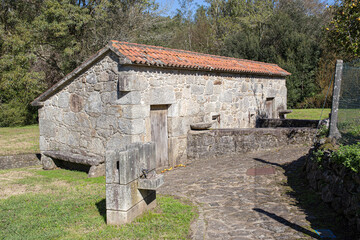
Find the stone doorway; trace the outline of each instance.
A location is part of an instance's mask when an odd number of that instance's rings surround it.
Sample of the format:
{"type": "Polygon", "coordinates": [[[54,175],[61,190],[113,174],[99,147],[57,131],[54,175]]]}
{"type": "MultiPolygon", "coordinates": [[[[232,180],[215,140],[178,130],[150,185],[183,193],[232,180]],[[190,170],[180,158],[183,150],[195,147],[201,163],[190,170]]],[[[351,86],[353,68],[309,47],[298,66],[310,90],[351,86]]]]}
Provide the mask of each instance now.
{"type": "Polygon", "coordinates": [[[155,149],[157,158],[156,165],[157,168],[169,165],[168,154],[168,132],[167,119],[168,105],[152,105],[150,109],[151,129],[151,141],[155,143],[155,149]]]}
{"type": "Polygon", "coordinates": [[[274,98],[267,98],[266,100],[265,107],[267,118],[274,118],[274,98]]]}

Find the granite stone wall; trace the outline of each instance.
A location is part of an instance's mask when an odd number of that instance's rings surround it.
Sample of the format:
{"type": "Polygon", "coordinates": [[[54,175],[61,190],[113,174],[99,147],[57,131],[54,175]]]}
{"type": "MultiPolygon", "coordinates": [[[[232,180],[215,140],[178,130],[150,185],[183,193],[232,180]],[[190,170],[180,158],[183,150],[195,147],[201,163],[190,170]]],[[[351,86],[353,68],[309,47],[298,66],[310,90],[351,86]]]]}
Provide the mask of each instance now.
{"type": "Polygon", "coordinates": [[[265,99],[272,99],[274,106],[274,115],[279,110],[286,109],[287,92],[284,77],[252,76],[241,74],[234,74],[216,73],[136,66],[124,66],[119,64],[118,57],[110,52],[105,54],[101,59],[86,69],[78,76],[47,99],[39,111],[40,135],[40,148],[41,152],[50,150],[66,151],[78,154],[101,157],[105,158],[105,150],[124,149],[127,144],[134,142],[151,142],[151,131],[150,110],[152,105],[164,105],[168,107],[167,114],[169,157],[169,165],[174,165],[185,161],[187,157],[187,134],[190,129],[190,124],[202,122],[213,122],[212,128],[245,128],[254,127],[258,115],[265,116],[265,99]]]}
{"type": "Polygon", "coordinates": [[[134,133],[139,134],[140,141],[151,141],[151,131],[149,105],[168,105],[168,116],[167,121],[168,125],[169,165],[174,165],[187,161],[187,135],[190,128],[190,124],[202,122],[213,122],[212,128],[254,128],[259,115],[264,116],[266,99],[273,99],[275,113],[279,110],[286,109],[287,93],[284,78],[260,76],[251,76],[239,74],[214,73],[141,67],[125,66],[120,68],[120,82],[124,82],[120,88],[125,92],[117,102],[125,106],[130,104],[133,113],[131,122],[134,133]],[[220,117],[213,121],[215,115],[220,117]]]}
{"type": "Polygon", "coordinates": [[[349,227],[355,232],[360,233],[360,173],[355,172],[341,164],[335,163],[331,158],[332,150],[326,149],[327,150],[322,149],[323,153],[320,161],[316,161],[317,156],[314,156],[314,152],[320,149],[321,145],[317,144],[310,150],[307,160],[305,168],[309,185],[320,194],[323,201],[327,203],[340,215],[345,216],[348,222],[349,227]]]}
{"type": "Polygon", "coordinates": [[[225,156],[261,150],[266,150],[287,145],[302,144],[312,144],[312,141],[316,133],[316,129],[306,128],[255,128],[251,129],[222,129],[202,131],[191,131],[188,135],[187,149],[188,159],[194,159],[205,158],[213,156],[225,156]]]}

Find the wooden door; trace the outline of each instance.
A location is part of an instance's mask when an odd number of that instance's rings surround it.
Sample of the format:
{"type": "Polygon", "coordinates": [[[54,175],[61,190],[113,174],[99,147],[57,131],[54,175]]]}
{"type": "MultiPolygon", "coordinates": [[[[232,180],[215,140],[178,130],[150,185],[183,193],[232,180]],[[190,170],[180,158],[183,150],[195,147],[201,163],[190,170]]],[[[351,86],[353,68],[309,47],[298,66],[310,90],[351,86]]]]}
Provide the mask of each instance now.
{"type": "Polygon", "coordinates": [[[151,117],[151,138],[152,142],[155,142],[156,155],[157,161],[157,167],[169,166],[168,155],[168,137],[167,116],[167,112],[168,106],[166,105],[152,105],[151,108],[150,119],[151,117]]]}
{"type": "Polygon", "coordinates": [[[275,117],[273,115],[273,106],[274,98],[267,98],[266,101],[266,110],[267,118],[271,118],[275,117]]]}

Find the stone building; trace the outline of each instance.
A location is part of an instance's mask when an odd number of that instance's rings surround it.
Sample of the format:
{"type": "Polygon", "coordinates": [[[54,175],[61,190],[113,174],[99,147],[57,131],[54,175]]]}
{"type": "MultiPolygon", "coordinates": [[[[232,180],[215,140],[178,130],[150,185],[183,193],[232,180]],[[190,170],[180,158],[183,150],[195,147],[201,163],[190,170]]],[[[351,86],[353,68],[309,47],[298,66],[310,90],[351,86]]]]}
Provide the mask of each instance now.
{"type": "Polygon", "coordinates": [[[255,122],[258,117],[278,118],[278,111],[286,109],[287,93],[285,78],[289,73],[274,64],[217,56],[167,48],[115,41],[111,41],[109,44],[33,101],[32,106],[39,106],[40,146],[44,168],[49,169],[54,167],[54,159],[84,164],[91,166],[90,171],[92,175],[97,175],[99,171],[103,172],[106,150],[124,149],[131,142],[156,142],[157,167],[170,166],[184,162],[187,157],[187,133],[190,129],[190,125],[203,122],[212,124],[212,128],[250,128],[255,126],[255,122]]]}

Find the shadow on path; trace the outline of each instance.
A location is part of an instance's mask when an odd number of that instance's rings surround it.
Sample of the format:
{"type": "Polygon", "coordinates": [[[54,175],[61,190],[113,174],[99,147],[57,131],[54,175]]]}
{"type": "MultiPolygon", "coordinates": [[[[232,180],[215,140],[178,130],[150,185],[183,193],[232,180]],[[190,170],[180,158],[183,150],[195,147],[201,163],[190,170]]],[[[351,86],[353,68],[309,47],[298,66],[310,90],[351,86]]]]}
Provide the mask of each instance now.
{"type": "Polygon", "coordinates": [[[265,215],[279,222],[280,223],[285,225],[299,232],[301,232],[307,235],[317,239],[320,239],[320,237],[315,233],[304,228],[297,224],[293,223],[290,222],[282,217],[259,208],[253,208],[253,210],[257,212],[265,215]]]}
{"type": "Polygon", "coordinates": [[[271,162],[258,158],[252,158],[255,160],[259,162],[271,165],[281,167],[279,168],[284,168],[283,165],[279,164],[280,163],[275,163],[271,162]]]}
{"type": "MultiPolygon", "coordinates": [[[[342,216],[338,214],[327,204],[322,201],[320,194],[319,194],[312,190],[307,181],[304,167],[307,156],[305,155],[292,162],[282,164],[258,158],[252,158],[256,161],[274,166],[280,167],[285,171],[284,174],[287,178],[287,181],[282,184],[286,194],[295,200],[295,204],[306,214],[306,220],[309,221],[312,229],[329,229],[336,235],[337,239],[351,240],[358,239],[346,224],[346,219],[342,216]]],[[[274,213],[271,213],[259,208],[254,208],[254,211],[264,214],[273,219],[309,236],[320,239],[317,234],[298,225],[290,222],[274,213]]]]}

